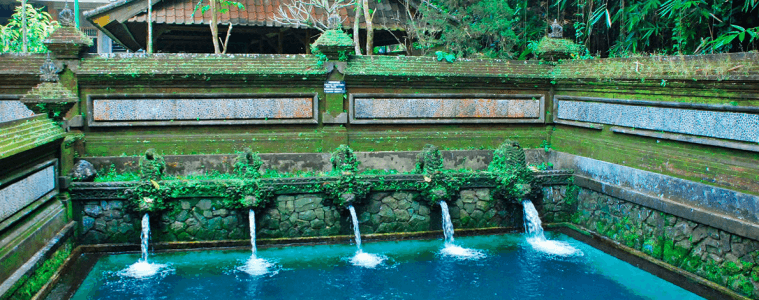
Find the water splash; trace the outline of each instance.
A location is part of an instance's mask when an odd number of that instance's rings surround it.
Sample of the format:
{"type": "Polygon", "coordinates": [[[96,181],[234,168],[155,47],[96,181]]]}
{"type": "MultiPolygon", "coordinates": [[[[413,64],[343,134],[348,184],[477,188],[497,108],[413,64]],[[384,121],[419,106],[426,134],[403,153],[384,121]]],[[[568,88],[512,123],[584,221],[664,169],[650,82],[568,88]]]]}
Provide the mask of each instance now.
{"type": "Polygon", "coordinates": [[[441,255],[447,257],[451,257],[459,259],[474,260],[484,258],[485,256],[484,252],[478,250],[466,248],[454,244],[454,230],[446,201],[440,201],[439,203],[441,207],[442,215],[442,224],[445,240],[445,246],[440,252],[441,255]]]}
{"type": "Polygon", "coordinates": [[[146,278],[154,276],[159,273],[164,273],[172,271],[168,267],[168,265],[151,263],[148,261],[149,253],[150,226],[149,219],[149,215],[145,213],[141,221],[142,230],[141,231],[141,258],[135,263],[131,265],[126,269],[123,270],[118,273],[121,276],[136,278],[146,278]]]}
{"type": "Polygon", "coordinates": [[[525,232],[527,236],[527,242],[536,250],[546,253],[559,256],[564,256],[583,255],[582,251],[577,249],[565,242],[546,239],[544,233],[539,215],[533,203],[529,200],[524,200],[523,203],[525,232]]]}
{"type": "Polygon", "coordinates": [[[358,220],[356,215],[355,208],[351,205],[349,205],[348,208],[350,212],[353,226],[354,230],[354,237],[357,248],[357,253],[350,259],[351,265],[367,268],[375,268],[384,262],[387,258],[384,256],[363,252],[361,245],[361,240],[358,220]]]}
{"type": "Polygon", "coordinates": [[[276,271],[273,271],[275,265],[269,261],[265,259],[257,257],[256,236],[255,213],[253,209],[249,209],[249,226],[250,230],[251,256],[244,265],[237,267],[237,269],[248,274],[252,276],[260,276],[265,275],[269,273],[276,273],[276,271]]]}

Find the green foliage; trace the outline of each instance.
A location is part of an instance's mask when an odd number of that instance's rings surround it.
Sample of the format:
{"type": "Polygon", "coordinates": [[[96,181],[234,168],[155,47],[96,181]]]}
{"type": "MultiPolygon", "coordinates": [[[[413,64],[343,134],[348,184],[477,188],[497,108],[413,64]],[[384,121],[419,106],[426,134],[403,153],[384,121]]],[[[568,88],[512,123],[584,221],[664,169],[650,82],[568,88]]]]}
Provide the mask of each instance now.
{"type": "MultiPolygon", "coordinates": [[[[496,194],[500,194],[509,199],[519,201],[525,197],[533,191],[532,186],[538,184],[535,179],[531,171],[527,168],[525,155],[523,150],[517,142],[508,140],[503,143],[495,150],[493,159],[488,167],[488,171],[494,174],[497,184],[495,191],[496,194]]],[[[536,193],[540,189],[534,189],[536,193]]]]}
{"type": "Polygon", "coordinates": [[[260,177],[260,168],[263,164],[263,162],[258,154],[253,152],[250,148],[245,148],[243,152],[238,155],[235,162],[234,167],[234,171],[237,176],[241,178],[250,178],[255,179],[260,177]]]}
{"type": "Polygon", "coordinates": [[[219,185],[225,190],[219,194],[223,197],[222,203],[226,208],[233,209],[248,208],[246,209],[260,208],[264,207],[267,203],[271,202],[274,197],[274,189],[270,187],[262,185],[259,179],[254,179],[246,178],[244,179],[227,180],[219,185]]]}
{"type": "Polygon", "coordinates": [[[336,172],[340,174],[351,173],[356,173],[358,170],[358,165],[359,163],[355,155],[353,150],[348,146],[342,143],[336,150],[332,152],[330,160],[332,166],[333,172],[336,172]]]}
{"type": "Polygon", "coordinates": [[[439,45],[444,47],[451,53],[458,57],[467,57],[475,55],[483,55],[489,57],[511,57],[518,39],[517,35],[513,29],[519,21],[516,11],[508,1],[498,0],[440,0],[431,2],[423,1],[419,8],[421,17],[419,22],[427,26],[416,26],[418,39],[417,48],[431,48],[439,45]]]}
{"type": "Polygon", "coordinates": [[[140,172],[140,178],[143,180],[153,180],[158,181],[162,179],[166,166],[165,161],[162,156],[156,153],[155,149],[151,148],[145,152],[144,156],[140,158],[139,162],[140,172]]]}
{"type": "Polygon", "coordinates": [[[425,175],[422,181],[418,183],[416,188],[419,190],[423,198],[427,200],[430,206],[434,205],[441,201],[448,201],[454,198],[462,186],[461,180],[453,177],[452,174],[443,170],[443,158],[438,148],[428,143],[417,156],[417,164],[414,172],[425,175]]]}
{"type": "MultiPolygon", "coordinates": [[[[224,0],[209,0],[212,1],[216,1],[219,5],[218,13],[223,14],[229,12],[229,8],[235,7],[241,10],[245,10],[245,6],[241,2],[224,0]]],[[[192,15],[191,13],[191,18],[194,18],[195,13],[199,8],[201,11],[201,15],[206,13],[212,7],[208,4],[203,5],[204,0],[199,0],[194,9],[192,15]]]]}
{"type": "Polygon", "coordinates": [[[33,299],[43,286],[48,283],[51,278],[60,267],[71,254],[73,247],[70,242],[62,246],[49,258],[44,260],[38,268],[33,273],[30,277],[23,276],[1,299],[9,299],[20,300],[33,299]]]}
{"type": "Polygon", "coordinates": [[[167,187],[162,187],[158,181],[152,180],[145,182],[141,182],[126,191],[128,200],[128,207],[132,210],[140,213],[155,212],[164,210],[167,208],[166,201],[171,195],[171,190],[167,187]]]}
{"type": "Polygon", "coordinates": [[[430,206],[432,206],[442,201],[449,201],[455,198],[458,194],[463,183],[462,181],[452,176],[448,173],[437,171],[433,173],[426,173],[422,181],[418,183],[416,187],[423,199],[427,201],[430,206]]]}
{"type": "MultiPolygon", "coordinates": [[[[27,4],[26,8],[28,52],[37,53],[49,52],[43,42],[55,29],[59,27],[58,22],[53,20],[48,13],[44,11],[44,7],[35,8],[31,4],[27,4]]],[[[15,8],[15,12],[8,21],[8,24],[4,26],[0,25],[0,52],[23,52],[22,19],[22,6],[20,5],[15,8]]]]}
{"type": "Polygon", "coordinates": [[[121,173],[117,172],[115,165],[111,164],[109,168],[98,171],[98,175],[95,177],[94,182],[108,182],[131,181],[136,181],[140,179],[139,174],[132,172],[127,172],[121,173]]]}
{"type": "Polygon", "coordinates": [[[332,172],[339,174],[338,181],[324,185],[323,191],[327,196],[327,198],[332,199],[334,203],[341,207],[346,207],[362,200],[370,192],[370,183],[359,181],[356,175],[358,170],[358,161],[353,151],[349,146],[342,144],[332,154],[330,160],[333,169],[332,172]]]}
{"type": "Polygon", "coordinates": [[[455,61],[456,59],[456,55],[452,53],[449,53],[441,51],[436,51],[435,54],[436,56],[438,61],[442,61],[444,60],[449,63],[451,63],[455,61]]]}
{"type": "Polygon", "coordinates": [[[329,61],[328,57],[319,50],[319,48],[315,45],[311,45],[311,52],[315,57],[316,55],[317,59],[316,64],[318,68],[322,68],[327,61],[329,61]]]}
{"type": "Polygon", "coordinates": [[[441,171],[443,168],[443,158],[439,150],[436,146],[430,144],[426,144],[421,152],[417,156],[417,161],[414,173],[431,174],[441,171]]]}

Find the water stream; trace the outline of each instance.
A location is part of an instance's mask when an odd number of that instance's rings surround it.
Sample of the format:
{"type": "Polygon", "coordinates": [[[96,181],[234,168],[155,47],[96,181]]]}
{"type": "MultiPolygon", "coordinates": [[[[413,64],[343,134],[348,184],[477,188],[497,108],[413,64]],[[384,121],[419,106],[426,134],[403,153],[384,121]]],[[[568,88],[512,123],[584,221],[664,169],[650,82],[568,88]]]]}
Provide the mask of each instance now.
{"type": "Polygon", "coordinates": [[[441,207],[442,215],[442,224],[445,240],[444,248],[440,252],[441,255],[449,257],[453,257],[459,259],[480,259],[485,257],[484,252],[478,250],[460,247],[454,243],[454,230],[446,201],[440,201],[439,203],[441,207]]]}
{"type": "Polygon", "coordinates": [[[151,277],[163,271],[170,271],[167,265],[163,264],[150,263],[148,260],[149,256],[150,223],[148,213],[145,213],[141,221],[141,257],[138,261],[127,268],[119,272],[119,275],[136,278],[142,278],[151,277]]]}
{"type": "Polygon", "coordinates": [[[368,268],[375,268],[384,261],[386,257],[364,252],[361,246],[361,240],[358,219],[356,214],[355,209],[352,205],[349,205],[348,208],[350,212],[354,231],[354,239],[357,247],[357,251],[350,261],[353,265],[368,268]]]}
{"type": "Polygon", "coordinates": [[[536,250],[550,254],[561,256],[582,255],[581,251],[562,241],[549,240],[545,237],[540,218],[538,212],[533,204],[530,200],[524,200],[523,202],[525,235],[527,235],[527,242],[536,250]]]}
{"type": "Polygon", "coordinates": [[[259,276],[267,274],[271,272],[277,273],[273,269],[274,264],[265,259],[257,257],[256,236],[255,213],[253,209],[249,209],[249,214],[250,241],[251,245],[251,256],[246,262],[243,266],[238,267],[238,270],[242,271],[250,275],[255,276],[259,276]]]}

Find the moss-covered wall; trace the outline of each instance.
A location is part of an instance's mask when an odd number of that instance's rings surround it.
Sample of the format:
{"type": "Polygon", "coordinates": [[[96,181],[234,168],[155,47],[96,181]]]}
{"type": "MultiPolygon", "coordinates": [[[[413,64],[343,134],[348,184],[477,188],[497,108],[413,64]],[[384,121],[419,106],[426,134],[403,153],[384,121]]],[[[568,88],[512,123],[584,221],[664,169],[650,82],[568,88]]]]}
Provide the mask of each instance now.
{"type": "Polygon", "coordinates": [[[571,185],[546,187],[541,209],[543,221],[547,223],[569,222],[642,252],[652,257],[726,287],[742,295],[759,300],[759,241],[753,240],[723,231],[712,227],[613,197],[593,190],[571,185]]]}
{"type": "MultiPolygon", "coordinates": [[[[248,239],[250,235],[248,210],[238,210],[226,209],[219,198],[180,198],[171,201],[166,211],[150,214],[152,242],[234,240],[248,239]]],[[[261,238],[304,237],[346,235],[352,234],[352,226],[348,210],[338,208],[319,194],[278,195],[273,203],[261,209],[256,209],[256,235],[261,238]]],[[[442,230],[441,210],[438,205],[430,207],[427,201],[420,200],[418,192],[374,192],[362,203],[355,205],[362,233],[385,233],[442,230]]],[[[141,222],[142,216],[126,208],[125,200],[103,200],[99,201],[75,201],[75,217],[81,222],[80,233],[83,244],[110,243],[138,243],[140,239],[141,222]]],[[[522,213],[521,206],[494,199],[489,189],[461,190],[458,198],[450,202],[450,213],[455,228],[522,227],[522,213]]]]}

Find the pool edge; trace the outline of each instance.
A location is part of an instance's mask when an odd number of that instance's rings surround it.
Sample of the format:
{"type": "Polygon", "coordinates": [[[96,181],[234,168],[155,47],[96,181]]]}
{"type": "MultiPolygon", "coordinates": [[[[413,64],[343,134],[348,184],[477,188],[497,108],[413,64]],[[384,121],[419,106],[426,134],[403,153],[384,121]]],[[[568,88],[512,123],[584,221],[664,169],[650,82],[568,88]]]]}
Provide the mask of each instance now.
{"type": "Polygon", "coordinates": [[[726,287],[717,284],[707,280],[699,276],[652,257],[642,252],[626,246],[578,225],[570,223],[551,223],[549,224],[544,224],[545,228],[554,231],[565,234],[572,238],[580,241],[619,259],[631,264],[636,267],[660,278],[707,299],[722,300],[728,299],[733,300],[752,300],[752,299],[736,293],[726,287]]]}

